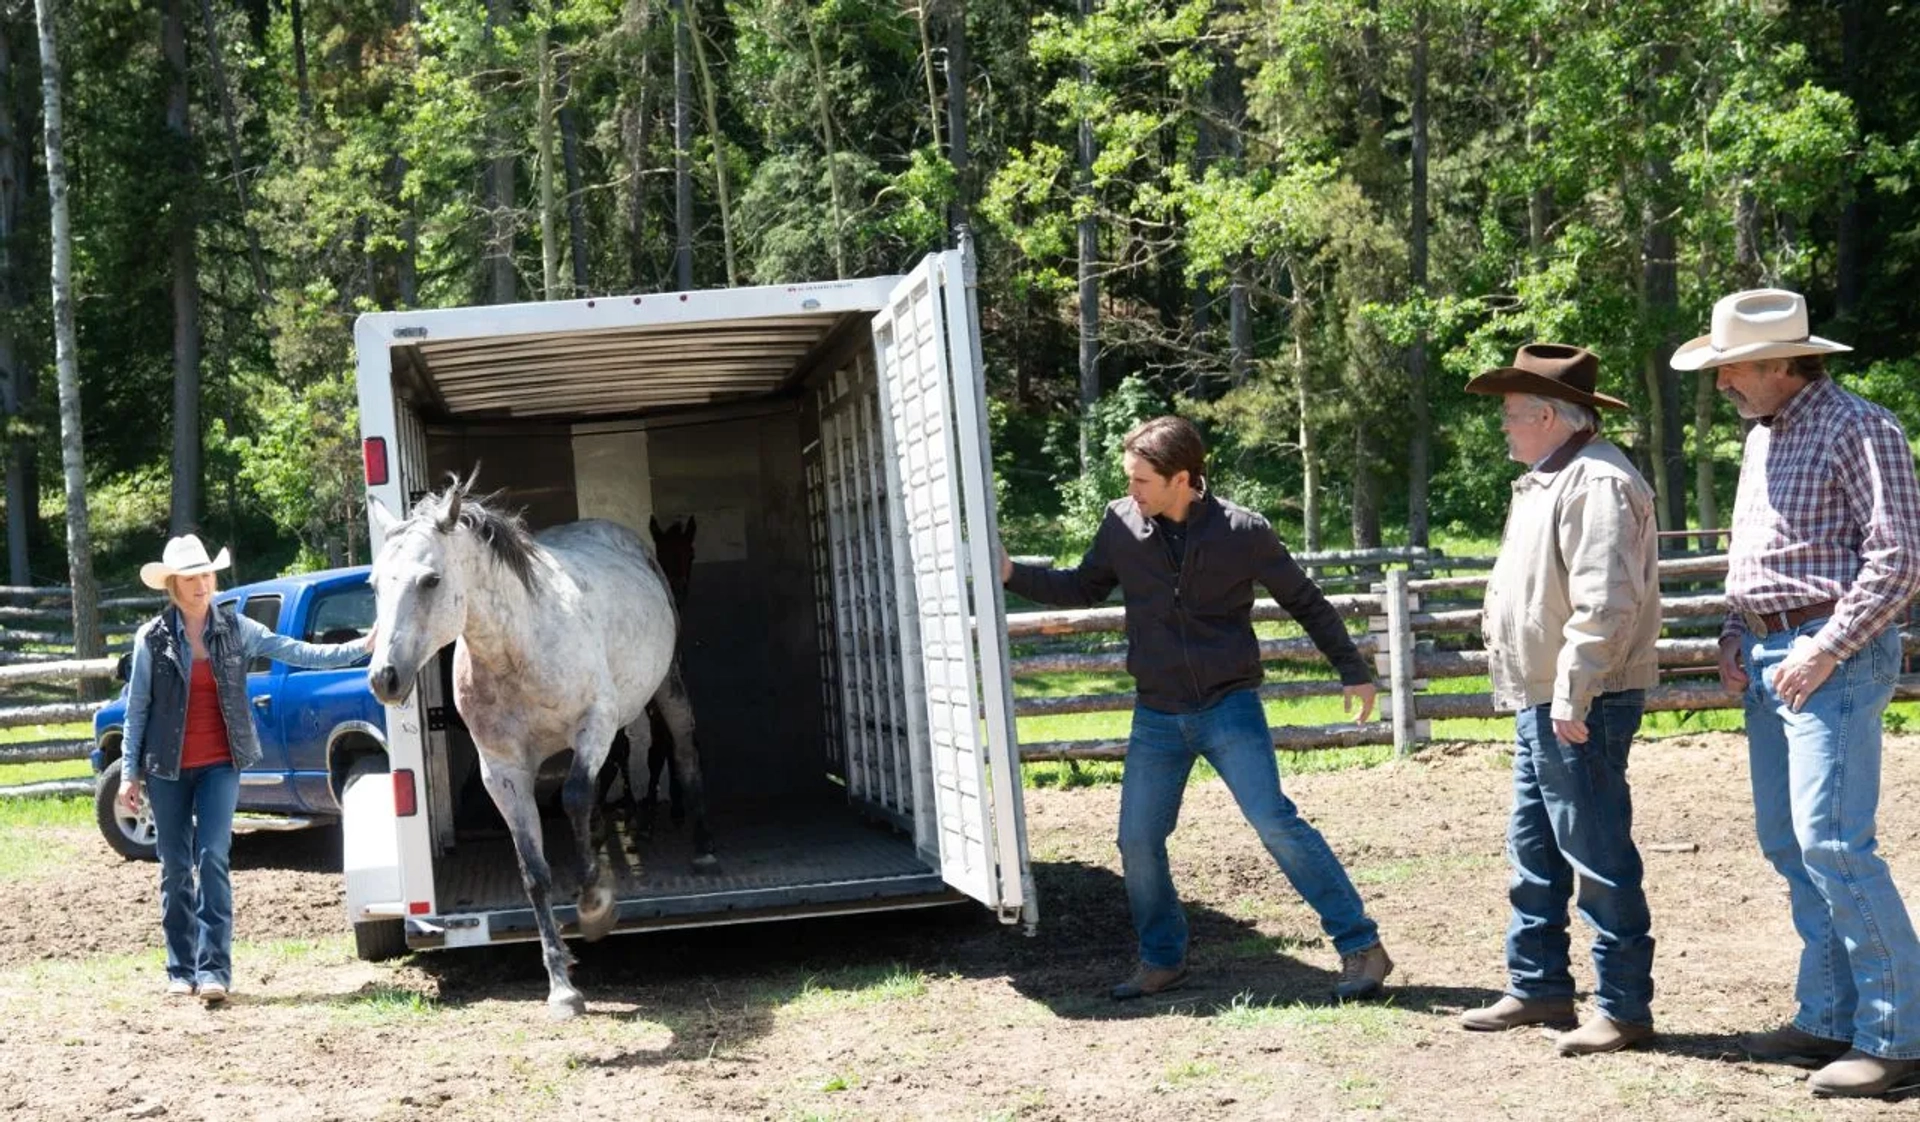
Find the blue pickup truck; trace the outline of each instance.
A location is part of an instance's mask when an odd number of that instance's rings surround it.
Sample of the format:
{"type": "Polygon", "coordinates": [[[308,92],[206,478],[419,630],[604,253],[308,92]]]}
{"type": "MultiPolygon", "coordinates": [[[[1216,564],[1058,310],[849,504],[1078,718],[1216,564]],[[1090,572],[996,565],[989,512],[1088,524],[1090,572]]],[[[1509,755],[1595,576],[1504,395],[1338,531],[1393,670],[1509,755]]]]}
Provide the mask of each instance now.
{"type": "MultiPolygon", "coordinates": [[[[311,671],[260,658],[248,670],[248,691],[264,758],[241,775],[238,811],[265,817],[276,826],[332,821],[339,815],[339,794],[350,777],[369,771],[387,771],[384,711],[368,689],[365,668],[311,671]]],[[[366,565],[261,581],[223,592],[216,602],[236,605],[241,613],[286,635],[316,643],[348,642],[364,636],[372,627],[376,610],[366,565]]],[[[144,801],[138,817],[116,808],[126,701],[124,688],[120,697],[96,714],[91,762],[96,775],[96,820],[109,846],[128,859],[155,860],[154,829],[144,801]]]]}

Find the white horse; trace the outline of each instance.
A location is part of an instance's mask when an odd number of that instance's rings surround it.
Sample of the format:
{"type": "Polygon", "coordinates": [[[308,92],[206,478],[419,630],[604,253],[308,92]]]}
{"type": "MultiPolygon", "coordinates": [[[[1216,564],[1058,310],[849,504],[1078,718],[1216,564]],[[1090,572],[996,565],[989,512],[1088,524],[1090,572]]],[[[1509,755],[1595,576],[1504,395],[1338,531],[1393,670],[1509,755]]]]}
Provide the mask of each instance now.
{"type": "Polygon", "coordinates": [[[676,769],[691,810],[697,868],[715,865],[693,732],[693,715],[676,656],[677,617],[666,577],[640,536],[617,523],[586,519],[530,535],[518,515],[503,513],[456,476],[441,493],[424,497],[402,521],[375,499],[371,510],[385,540],[370,575],[377,606],[376,638],[368,674],[372,690],[387,705],[404,701],[424,666],[448,643],[454,643],[453,698],[476,743],[482,779],[509,828],[541,939],[550,983],[549,1012],[559,1020],[584,1011],[584,999],[569,979],[571,961],[550,908],[551,872],[544,855],[534,782],[542,760],[570,748],[575,753],[561,792],[580,860],[579,932],[590,941],[607,934],[615,922],[613,886],[593,846],[597,776],[621,727],[643,759],[652,735],[645,707],[655,701],[673,735],[676,769]]]}

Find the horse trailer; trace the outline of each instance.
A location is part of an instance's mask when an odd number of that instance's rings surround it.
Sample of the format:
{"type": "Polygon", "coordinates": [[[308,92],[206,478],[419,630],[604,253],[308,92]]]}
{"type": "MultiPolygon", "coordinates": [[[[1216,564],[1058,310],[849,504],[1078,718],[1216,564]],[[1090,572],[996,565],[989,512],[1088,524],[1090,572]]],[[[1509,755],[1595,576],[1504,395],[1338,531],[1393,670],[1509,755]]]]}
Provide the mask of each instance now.
{"type": "MultiPolygon", "coordinates": [[[[616,932],[979,902],[1010,924],[1036,922],[1015,741],[1003,597],[992,552],[995,506],[970,252],[934,253],[907,276],[361,315],[354,327],[367,492],[398,514],[450,475],[479,470],[479,490],[499,490],[534,531],[580,518],[610,518],[645,534],[651,520],[698,519],[693,566],[681,614],[681,655],[694,710],[719,870],[695,872],[689,838],[660,814],[647,841],[619,821],[605,847],[617,873],[616,932]]],[[[387,716],[387,774],[358,774],[342,795],[347,908],[364,958],[538,937],[510,842],[478,778],[477,754],[452,702],[449,646],[387,716]]],[[[577,887],[558,805],[545,823],[556,901],[572,901],[577,887]]],[[[577,933],[570,902],[555,908],[565,934],[577,933]]]]}

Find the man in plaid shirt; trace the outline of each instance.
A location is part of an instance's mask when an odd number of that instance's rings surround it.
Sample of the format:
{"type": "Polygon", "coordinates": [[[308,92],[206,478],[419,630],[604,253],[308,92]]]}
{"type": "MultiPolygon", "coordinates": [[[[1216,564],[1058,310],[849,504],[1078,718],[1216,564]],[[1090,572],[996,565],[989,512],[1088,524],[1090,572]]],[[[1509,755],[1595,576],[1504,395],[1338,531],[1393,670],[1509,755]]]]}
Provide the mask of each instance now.
{"type": "Polygon", "coordinates": [[[1838,387],[1826,375],[1822,355],[1851,349],[1809,334],[1805,300],[1792,292],[1764,289],[1730,295],[1715,305],[1711,332],[1676,351],[1673,366],[1685,370],[1716,368],[1717,384],[1744,418],[1757,421],[1746,440],[1735,510],[1727,587],[1729,609],[1720,638],[1720,677],[1726,689],[1744,693],[1757,833],[1765,855],[1788,882],[1794,924],[1803,941],[1793,1021],[1778,1029],[1741,1038],[1753,1058],[1816,1067],[1808,1086],[1819,1096],[1873,1096],[1920,1085],[1920,941],[1875,841],[1883,718],[1902,660],[1899,618],[1920,586],[1920,492],[1906,435],[1891,413],[1838,387]]]}

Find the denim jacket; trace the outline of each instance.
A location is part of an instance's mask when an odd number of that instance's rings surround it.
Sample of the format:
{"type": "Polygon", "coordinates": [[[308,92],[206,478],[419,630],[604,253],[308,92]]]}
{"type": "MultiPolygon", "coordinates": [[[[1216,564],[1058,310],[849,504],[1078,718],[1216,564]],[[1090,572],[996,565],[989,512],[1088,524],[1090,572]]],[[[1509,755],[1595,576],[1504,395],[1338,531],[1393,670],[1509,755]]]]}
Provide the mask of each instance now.
{"type": "MultiPolygon", "coordinates": [[[[122,781],[179,777],[193,655],[178,609],[170,606],[136,632],[128,678],[126,721],[122,744],[122,781]]],[[[302,667],[319,669],[347,667],[368,656],[359,642],[331,645],[310,644],[276,633],[226,604],[211,609],[204,636],[235,768],[242,770],[263,758],[247,698],[246,671],[251,660],[264,657],[302,667]]]]}

